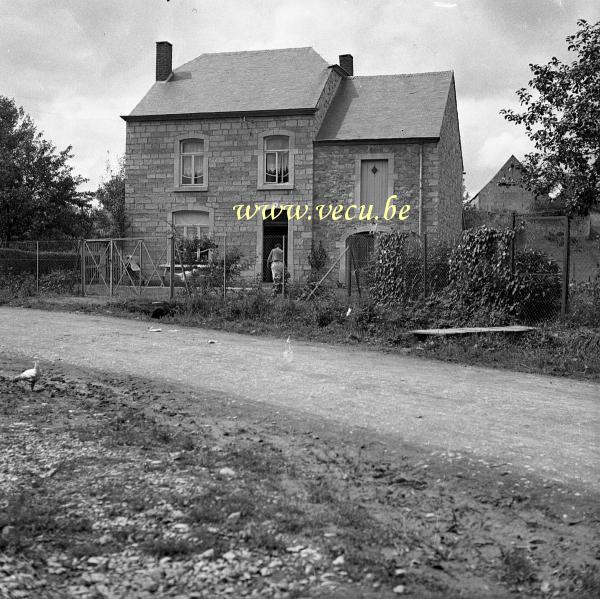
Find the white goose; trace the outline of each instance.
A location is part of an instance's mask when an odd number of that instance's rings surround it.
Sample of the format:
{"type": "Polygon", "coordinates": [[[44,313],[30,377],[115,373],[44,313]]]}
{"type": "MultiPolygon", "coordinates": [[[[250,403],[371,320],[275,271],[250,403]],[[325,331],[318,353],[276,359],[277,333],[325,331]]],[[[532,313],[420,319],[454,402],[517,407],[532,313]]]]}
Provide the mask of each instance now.
{"type": "Polygon", "coordinates": [[[19,375],[13,378],[13,381],[17,381],[22,380],[30,383],[31,389],[33,390],[36,382],[40,378],[41,372],[38,366],[38,362],[36,360],[34,363],[34,367],[24,371],[19,375]]]}

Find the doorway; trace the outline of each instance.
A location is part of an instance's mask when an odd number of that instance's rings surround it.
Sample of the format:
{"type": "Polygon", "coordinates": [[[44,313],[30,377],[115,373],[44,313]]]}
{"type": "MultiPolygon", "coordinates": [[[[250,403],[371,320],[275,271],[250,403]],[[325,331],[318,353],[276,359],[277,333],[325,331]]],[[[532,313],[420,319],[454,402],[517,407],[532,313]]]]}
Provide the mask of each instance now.
{"type": "Polygon", "coordinates": [[[352,292],[353,283],[359,290],[366,285],[367,272],[374,249],[374,243],[375,239],[373,234],[369,232],[359,232],[348,237],[347,242],[348,250],[346,254],[346,286],[349,296],[352,292]]]}
{"type": "Polygon", "coordinates": [[[278,242],[284,250],[284,263],[286,271],[288,267],[287,263],[288,255],[288,220],[287,211],[282,209],[275,209],[271,215],[270,211],[263,220],[263,245],[262,268],[262,278],[263,282],[272,282],[272,275],[271,270],[267,263],[268,257],[271,251],[278,242]]]}

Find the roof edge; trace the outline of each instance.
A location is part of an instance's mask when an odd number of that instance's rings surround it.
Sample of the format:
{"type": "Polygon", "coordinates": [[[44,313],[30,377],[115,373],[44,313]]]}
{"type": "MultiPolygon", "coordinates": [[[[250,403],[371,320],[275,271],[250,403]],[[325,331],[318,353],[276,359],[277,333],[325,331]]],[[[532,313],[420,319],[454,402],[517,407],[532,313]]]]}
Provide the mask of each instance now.
{"type": "Polygon", "coordinates": [[[240,111],[211,112],[197,113],[176,113],[164,114],[142,115],[121,115],[122,119],[127,122],[149,121],[170,120],[179,120],[213,118],[232,118],[250,116],[273,116],[310,115],[316,113],[316,107],[309,107],[305,108],[282,109],[266,110],[240,111]]]}
{"type": "Polygon", "coordinates": [[[333,139],[318,139],[313,142],[316,145],[329,145],[352,144],[366,144],[370,143],[379,144],[404,143],[435,143],[439,142],[440,138],[439,136],[435,137],[416,137],[394,138],[373,138],[333,139]]]}

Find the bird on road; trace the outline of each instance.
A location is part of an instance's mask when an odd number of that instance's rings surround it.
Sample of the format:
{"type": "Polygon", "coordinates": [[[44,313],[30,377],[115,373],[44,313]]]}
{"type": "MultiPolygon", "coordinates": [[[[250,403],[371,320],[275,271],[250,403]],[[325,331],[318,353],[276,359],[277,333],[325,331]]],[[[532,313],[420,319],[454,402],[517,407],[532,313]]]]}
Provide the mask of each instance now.
{"type": "Polygon", "coordinates": [[[13,381],[17,381],[22,380],[30,383],[31,390],[33,390],[36,382],[40,377],[41,372],[38,366],[38,362],[36,360],[34,363],[34,367],[24,371],[19,375],[13,378],[13,381]]]}

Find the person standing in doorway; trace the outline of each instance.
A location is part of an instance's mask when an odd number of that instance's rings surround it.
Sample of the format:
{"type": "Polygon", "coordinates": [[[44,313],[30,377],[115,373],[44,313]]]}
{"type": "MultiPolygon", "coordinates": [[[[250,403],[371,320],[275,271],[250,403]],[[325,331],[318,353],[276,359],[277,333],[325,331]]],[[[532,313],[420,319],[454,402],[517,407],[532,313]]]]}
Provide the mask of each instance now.
{"type": "Polygon", "coordinates": [[[281,293],[282,288],[284,267],[283,266],[284,253],[281,244],[277,243],[268,256],[267,263],[271,270],[273,282],[273,294],[281,293]]]}

